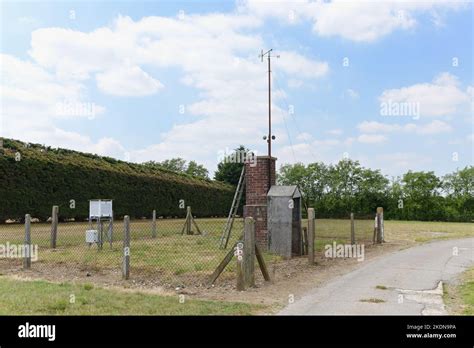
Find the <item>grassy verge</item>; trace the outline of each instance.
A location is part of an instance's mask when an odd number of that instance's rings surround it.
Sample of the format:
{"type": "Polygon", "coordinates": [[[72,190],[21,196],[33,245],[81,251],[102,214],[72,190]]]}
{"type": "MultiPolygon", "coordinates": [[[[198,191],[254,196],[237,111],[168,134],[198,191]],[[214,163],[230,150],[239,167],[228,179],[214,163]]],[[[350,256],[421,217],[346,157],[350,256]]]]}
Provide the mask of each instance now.
{"type": "Polygon", "coordinates": [[[0,315],[251,315],[263,310],[264,306],[241,303],[197,300],[185,298],[181,302],[178,296],[166,296],[133,292],[124,292],[96,287],[91,284],[53,283],[42,281],[25,281],[12,279],[0,276],[0,315]]]}
{"type": "Polygon", "coordinates": [[[444,291],[444,300],[450,312],[454,314],[474,315],[474,267],[472,267],[461,275],[460,283],[456,286],[450,285],[445,286],[444,291]]]}
{"type": "Polygon", "coordinates": [[[474,234],[474,223],[442,222],[416,221],[401,221],[391,220],[389,221],[385,221],[385,229],[386,239],[390,241],[401,240],[418,243],[426,242],[431,240],[435,240],[457,238],[463,238],[472,237],[474,234]]]}

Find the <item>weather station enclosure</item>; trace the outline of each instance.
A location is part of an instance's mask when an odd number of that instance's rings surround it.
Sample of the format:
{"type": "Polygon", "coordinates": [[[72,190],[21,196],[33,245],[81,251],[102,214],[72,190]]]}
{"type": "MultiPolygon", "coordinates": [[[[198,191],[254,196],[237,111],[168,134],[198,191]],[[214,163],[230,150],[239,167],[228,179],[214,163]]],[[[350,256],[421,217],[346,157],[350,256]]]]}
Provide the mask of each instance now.
{"type": "Polygon", "coordinates": [[[269,250],[285,258],[302,255],[301,220],[301,194],[297,186],[283,186],[273,185],[267,195],[267,208],[268,228],[269,250]]]}
{"type": "Polygon", "coordinates": [[[86,243],[90,245],[97,243],[98,247],[101,249],[103,245],[104,237],[104,222],[108,223],[107,233],[106,237],[112,248],[113,236],[113,207],[111,199],[98,199],[94,200],[89,200],[89,230],[86,231],[86,243]],[[94,220],[97,224],[97,229],[92,229],[93,224],[94,220]]]}

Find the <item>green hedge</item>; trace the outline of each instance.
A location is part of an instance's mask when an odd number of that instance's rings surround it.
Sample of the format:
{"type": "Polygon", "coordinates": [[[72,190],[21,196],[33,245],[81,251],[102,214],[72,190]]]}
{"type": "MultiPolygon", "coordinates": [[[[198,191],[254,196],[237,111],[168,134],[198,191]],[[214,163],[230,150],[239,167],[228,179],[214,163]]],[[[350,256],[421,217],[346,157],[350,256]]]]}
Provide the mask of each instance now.
{"type": "Polygon", "coordinates": [[[150,217],[153,209],[157,210],[157,216],[185,216],[185,209],[179,208],[179,202],[182,198],[186,205],[192,206],[193,214],[200,217],[209,216],[224,216],[228,213],[233,197],[233,187],[225,184],[209,180],[193,178],[183,174],[178,174],[164,170],[153,169],[139,164],[130,163],[100,156],[62,149],[54,149],[36,144],[28,144],[14,140],[1,138],[4,146],[0,151],[0,221],[23,218],[26,213],[45,221],[51,214],[51,205],[59,205],[61,218],[84,219],[88,217],[88,199],[102,198],[114,200],[114,213],[117,218],[129,214],[131,218],[150,217]],[[15,155],[18,151],[21,155],[21,161],[15,161],[15,155]],[[70,209],[70,200],[74,200],[76,204],[75,209],[70,209]]]}

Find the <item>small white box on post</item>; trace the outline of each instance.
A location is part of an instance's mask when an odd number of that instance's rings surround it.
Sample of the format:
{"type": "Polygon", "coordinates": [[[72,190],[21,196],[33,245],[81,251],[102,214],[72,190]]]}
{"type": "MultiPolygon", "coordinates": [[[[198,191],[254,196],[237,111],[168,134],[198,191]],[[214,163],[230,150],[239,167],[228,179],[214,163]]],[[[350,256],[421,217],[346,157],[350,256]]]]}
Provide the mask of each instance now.
{"type": "Polygon", "coordinates": [[[109,228],[106,237],[108,238],[111,248],[112,246],[113,226],[112,222],[113,218],[113,208],[111,199],[95,199],[89,201],[89,220],[91,228],[92,226],[92,221],[96,221],[97,223],[98,238],[97,245],[101,250],[104,242],[103,224],[104,220],[109,222],[109,228]]]}

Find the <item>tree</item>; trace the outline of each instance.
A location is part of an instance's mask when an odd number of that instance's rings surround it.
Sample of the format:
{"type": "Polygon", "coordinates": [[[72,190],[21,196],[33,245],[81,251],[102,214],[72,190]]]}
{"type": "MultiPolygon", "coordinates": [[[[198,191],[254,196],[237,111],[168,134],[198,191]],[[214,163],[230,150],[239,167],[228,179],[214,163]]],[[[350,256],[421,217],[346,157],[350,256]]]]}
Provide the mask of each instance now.
{"type": "Polygon", "coordinates": [[[427,220],[431,220],[435,219],[439,220],[444,218],[444,213],[445,209],[442,205],[442,197],[440,196],[441,180],[432,171],[428,172],[414,172],[410,171],[402,176],[403,189],[405,200],[405,207],[407,210],[407,217],[410,219],[427,220]]]}
{"type": "Polygon", "coordinates": [[[208,179],[208,170],[202,165],[197,164],[195,161],[190,161],[187,166],[185,172],[185,173],[194,177],[205,178],[203,179],[208,179]]]}
{"type": "Polygon", "coordinates": [[[165,169],[174,172],[178,173],[182,173],[198,178],[209,179],[208,174],[208,170],[202,165],[196,164],[198,163],[194,161],[190,161],[187,165],[185,160],[181,158],[172,158],[161,162],[149,161],[142,164],[155,169],[165,169]]]}
{"type": "Polygon", "coordinates": [[[233,154],[227,156],[218,164],[217,169],[214,175],[214,179],[218,181],[226,182],[234,186],[238,185],[239,180],[244,163],[242,160],[244,154],[246,154],[250,151],[244,147],[246,146],[241,145],[234,150],[233,154]]]}
{"type": "Polygon", "coordinates": [[[312,204],[318,205],[323,197],[324,192],[327,185],[327,167],[322,163],[312,163],[307,166],[301,163],[281,165],[277,178],[279,184],[284,185],[297,185],[302,193],[303,195],[303,202],[306,207],[310,206],[312,204]]]}
{"type": "Polygon", "coordinates": [[[185,172],[186,165],[186,161],[184,159],[180,158],[172,158],[158,163],[161,167],[169,170],[175,172],[181,173],[185,172]]]}
{"type": "Polygon", "coordinates": [[[460,220],[471,221],[474,217],[474,166],[466,167],[464,169],[455,171],[454,173],[448,174],[443,177],[443,190],[447,196],[446,195],[447,206],[446,208],[447,220],[460,220]]]}

